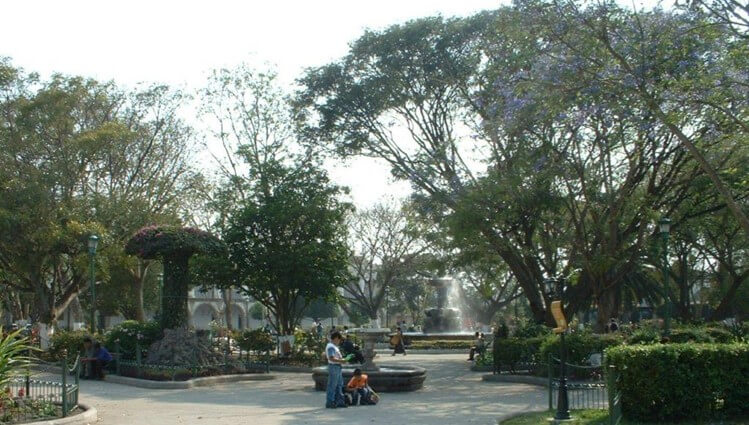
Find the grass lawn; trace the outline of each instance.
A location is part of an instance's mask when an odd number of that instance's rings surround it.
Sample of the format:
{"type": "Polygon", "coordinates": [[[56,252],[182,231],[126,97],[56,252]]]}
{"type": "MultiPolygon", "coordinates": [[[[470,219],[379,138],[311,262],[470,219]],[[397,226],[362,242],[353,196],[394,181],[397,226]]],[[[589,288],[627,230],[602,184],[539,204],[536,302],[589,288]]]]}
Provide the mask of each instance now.
{"type": "MultiPolygon", "coordinates": [[[[570,412],[573,420],[565,423],[572,425],[609,425],[608,410],[574,410],[570,412]]],[[[548,419],[554,416],[554,411],[528,413],[500,422],[503,425],[532,425],[549,424],[548,419]]],[[[678,425],[749,425],[749,417],[742,419],[704,421],[700,422],[691,421],[685,422],[679,422],[678,425]]],[[[622,420],[619,425],[653,425],[650,423],[637,422],[622,420]]],[[[668,423],[658,422],[662,425],[668,425],[668,423]]]]}

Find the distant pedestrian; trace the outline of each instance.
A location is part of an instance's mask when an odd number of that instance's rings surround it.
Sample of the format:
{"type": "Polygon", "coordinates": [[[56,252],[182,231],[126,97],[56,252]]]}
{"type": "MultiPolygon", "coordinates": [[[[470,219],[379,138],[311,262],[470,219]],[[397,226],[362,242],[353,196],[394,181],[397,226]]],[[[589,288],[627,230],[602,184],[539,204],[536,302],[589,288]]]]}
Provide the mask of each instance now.
{"type": "Polygon", "coordinates": [[[609,327],[608,325],[609,332],[613,333],[618,331],[618,325],[615,318],[611,318],[610,320],[609,327]]]}
{"type": "Polygon", "coordinates": [[[394,352],[393,350],[392,356],[402,353],[405,357],[406,353],[405,346],[405,341],[401,327],[397,327],[396,333],[391,339],[391,343],[394,347],[394,352]]]}

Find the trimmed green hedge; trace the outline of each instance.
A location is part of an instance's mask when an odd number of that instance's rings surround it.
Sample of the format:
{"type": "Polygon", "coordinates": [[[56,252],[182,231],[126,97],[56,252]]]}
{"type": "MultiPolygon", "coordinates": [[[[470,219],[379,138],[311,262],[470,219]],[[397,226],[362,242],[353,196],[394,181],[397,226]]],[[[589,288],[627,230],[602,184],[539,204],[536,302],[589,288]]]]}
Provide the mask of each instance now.
{"type": "Polygon", "coordinates": [[[626,418],[647,421],[659,421],[685,419],[700,419],[749,414],[749,344],[705,344],[688,343],[684,344],[661,344],[611,347],[606,352],[606,364],[615,366],[621,375],[618,388],[621,392],[622,408],[626,418]]]}
{"type": "Polygon", "coordinates": [[[493,353],[494,363],[497,369],[508,368],[511,372],[515,372],[519,364],[524,363],[537,363],[541,362],[538,357],[539,350],[546,337],[542,337],[523,338],[511,337],[513,338],[495,339],[493,346],[493,353]]]}
{"type": "MultiPolygon", "coordinates": [[[[589,357],[593,354],[598,353],[602,354],[606,348],[623,344],[624,340],[621,334],[595,334],[587,332],[576,332],[566,334],[567,360],[568,363],[576,365],[587,365],[589,357]]],[[[547,338],[540,347],[539,356],[545,363],[550,353],[556,358],[560,357],[561,338],[556,334],[547,338]]]]}
{"type": "Polygon", "coordinates": [[[460,349],[469,350],[474,343],[473,341],[465,340],[426,340],[424,341],[413,341],[407,348],[417,350],[442,349],[460,349]]]}

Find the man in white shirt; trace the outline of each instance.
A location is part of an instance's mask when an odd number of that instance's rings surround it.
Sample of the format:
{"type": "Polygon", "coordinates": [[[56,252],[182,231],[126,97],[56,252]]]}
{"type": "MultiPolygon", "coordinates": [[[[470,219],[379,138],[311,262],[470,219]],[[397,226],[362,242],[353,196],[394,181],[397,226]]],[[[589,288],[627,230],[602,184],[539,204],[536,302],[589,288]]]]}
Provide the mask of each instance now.
{"type": "Polygon", "coordinates": [[[326,408],[332,408],[347,407],[344,400],[343,391],[343,387],[342,364],[346,362],[343,358],[338,347],[344,340],[340,332],[335,331],[331,334],[330,341],[326,347],[326,355],[328,362],[328,368],[329,374],[327,383],[326,402],[326,408]]]}

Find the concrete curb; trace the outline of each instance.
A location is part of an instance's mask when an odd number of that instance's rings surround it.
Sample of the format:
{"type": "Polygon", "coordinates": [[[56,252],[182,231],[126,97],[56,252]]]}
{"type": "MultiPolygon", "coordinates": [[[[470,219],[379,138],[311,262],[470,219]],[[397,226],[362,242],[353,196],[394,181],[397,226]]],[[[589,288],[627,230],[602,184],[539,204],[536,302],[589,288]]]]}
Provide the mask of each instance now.
{"type": "Polygon", "coordinates": [[[532,376],[518,375],[500,375],[488,374],[482,376],[482,381],[487,382],[515,383],[534,385],[548,387],[548,379],[546,378],[532,376]]]}
{"type": "Polygon", "coordinates": [[[300,373],[313,373],[313,367],[296,366],[274,365],[269,366],[271,371],[277,372],[300,373]]]}
{"type": "Polygon", "coordinates": [[[226,375],[191,379],[186,381],[154,381],[114,375],[107,375],[105,382],[113,383],[132,386],[149,389],[188,389],[196,387],[203,387],[227,383],[250,381],[265,381],[275,379],[275,375],[265,374],[241,374],[237,375],[226,375]]]}
{"type": "Polygon", "coordinates": [[[36,425],[88,425],[97,423],[98,419],[97,410],[93,407],[82,404],[79,404],[78,407],[85,410],[83,412],[69,417],[44,421],[32,422],[36,425]]]}

